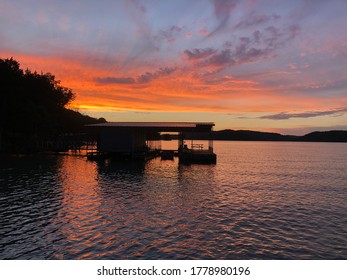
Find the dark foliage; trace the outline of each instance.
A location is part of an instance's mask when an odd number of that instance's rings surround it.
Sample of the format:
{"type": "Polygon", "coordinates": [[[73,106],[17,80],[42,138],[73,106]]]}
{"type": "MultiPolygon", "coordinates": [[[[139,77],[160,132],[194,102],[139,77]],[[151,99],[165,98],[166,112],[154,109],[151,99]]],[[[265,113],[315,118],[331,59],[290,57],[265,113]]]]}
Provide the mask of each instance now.
{"type": "Polygon", "coordinates": [[[7,151],[17,151],[40,150],[46,143],[55,141],[64,134],[80,132],[83,125],[94,123],[103,122],[104,120],[95,119],[65,108],[70,103],[74,100],[75,96],[71,89],[62,86],[51,73],[39,74],[28,69],[24,71],[20,68],[20,64],[12,58],[9,59],[0,59],[0,149],[7,151]]]}

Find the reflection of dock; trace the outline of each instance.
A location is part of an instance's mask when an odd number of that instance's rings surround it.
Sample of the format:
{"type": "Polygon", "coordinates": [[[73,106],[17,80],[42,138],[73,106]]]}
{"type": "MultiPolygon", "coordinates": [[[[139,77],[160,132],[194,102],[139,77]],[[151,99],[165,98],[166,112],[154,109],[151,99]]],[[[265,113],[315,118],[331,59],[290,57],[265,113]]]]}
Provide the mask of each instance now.
{"type": "Polygon", "coordinates": [[[162,160],[173,160],[176,154],[177,157],[178,153],[178,152],[174,150],[161,150],[160,155],[162,160]]]}
{"type": "Polygon", "coordinates": [[[215,123],[198,123],[176,122],[114,122],[108,123],[89,125],[90,130],[97,135],[97,150],[86,153],[89,160],[94,160],[111,158],[133,160],[147,160],[154,157],[159,156],[164,160],[172,160],[176,154],[179,158],[180,162],[187,163],[216,163],[216,156],[213,152],[213,141],[208,139],[208,146],[205,150],[202,143],[197,144],[192,141],[189,149],[185,142],[185,134],[194,134],[194,139],[199,139],[199,134],[203,133],[205,137],[212,129],[215,123]],[[161,150],[161,132],[168,133],[174,133],[178,134],[178,146],[177,150],[161,150]]]}

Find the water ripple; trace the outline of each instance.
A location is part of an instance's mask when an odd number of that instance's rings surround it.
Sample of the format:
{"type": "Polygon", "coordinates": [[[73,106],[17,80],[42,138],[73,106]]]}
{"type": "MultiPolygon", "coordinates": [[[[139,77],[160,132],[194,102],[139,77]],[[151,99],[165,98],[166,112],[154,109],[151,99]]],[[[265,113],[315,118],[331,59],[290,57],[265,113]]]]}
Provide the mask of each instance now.
{"type": "Polygon", "coordinates": [[[179,165],[176,159],[172,161],[153,160],[147,163],[89,162],[82,158],[67,156],[35,156],[7,157],[1,160],[0,195],[0,259],[347,259],[347,153],[346,144],[313,143],[219,142],[214,145],[219,158],[217,165],[179,165]]]}

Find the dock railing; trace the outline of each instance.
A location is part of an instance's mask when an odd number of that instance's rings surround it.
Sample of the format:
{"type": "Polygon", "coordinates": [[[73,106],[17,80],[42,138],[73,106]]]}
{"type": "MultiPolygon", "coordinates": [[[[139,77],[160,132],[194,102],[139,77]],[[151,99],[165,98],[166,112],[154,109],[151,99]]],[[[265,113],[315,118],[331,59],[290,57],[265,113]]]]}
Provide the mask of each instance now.
{"type": "Polygon", "coordinates": [[[191,149],[194,150],[203,150],[203,144],[191,144],[191,149]]]}

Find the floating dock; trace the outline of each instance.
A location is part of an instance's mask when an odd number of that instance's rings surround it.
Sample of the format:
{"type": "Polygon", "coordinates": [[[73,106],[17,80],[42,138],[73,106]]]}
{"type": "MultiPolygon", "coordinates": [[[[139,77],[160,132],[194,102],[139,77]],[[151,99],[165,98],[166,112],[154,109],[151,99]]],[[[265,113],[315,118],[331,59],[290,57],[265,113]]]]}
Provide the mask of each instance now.
{"type": "Polygon", "coordinates": [[[193,163],[199,163],[203,164],[216,163],[216,158],[217,160],[216,154],[209,150],[200,150],[186,149],[188,150],[181,151],[179,154],[179,161],[182,163],[188,164],[193,163]]]}

